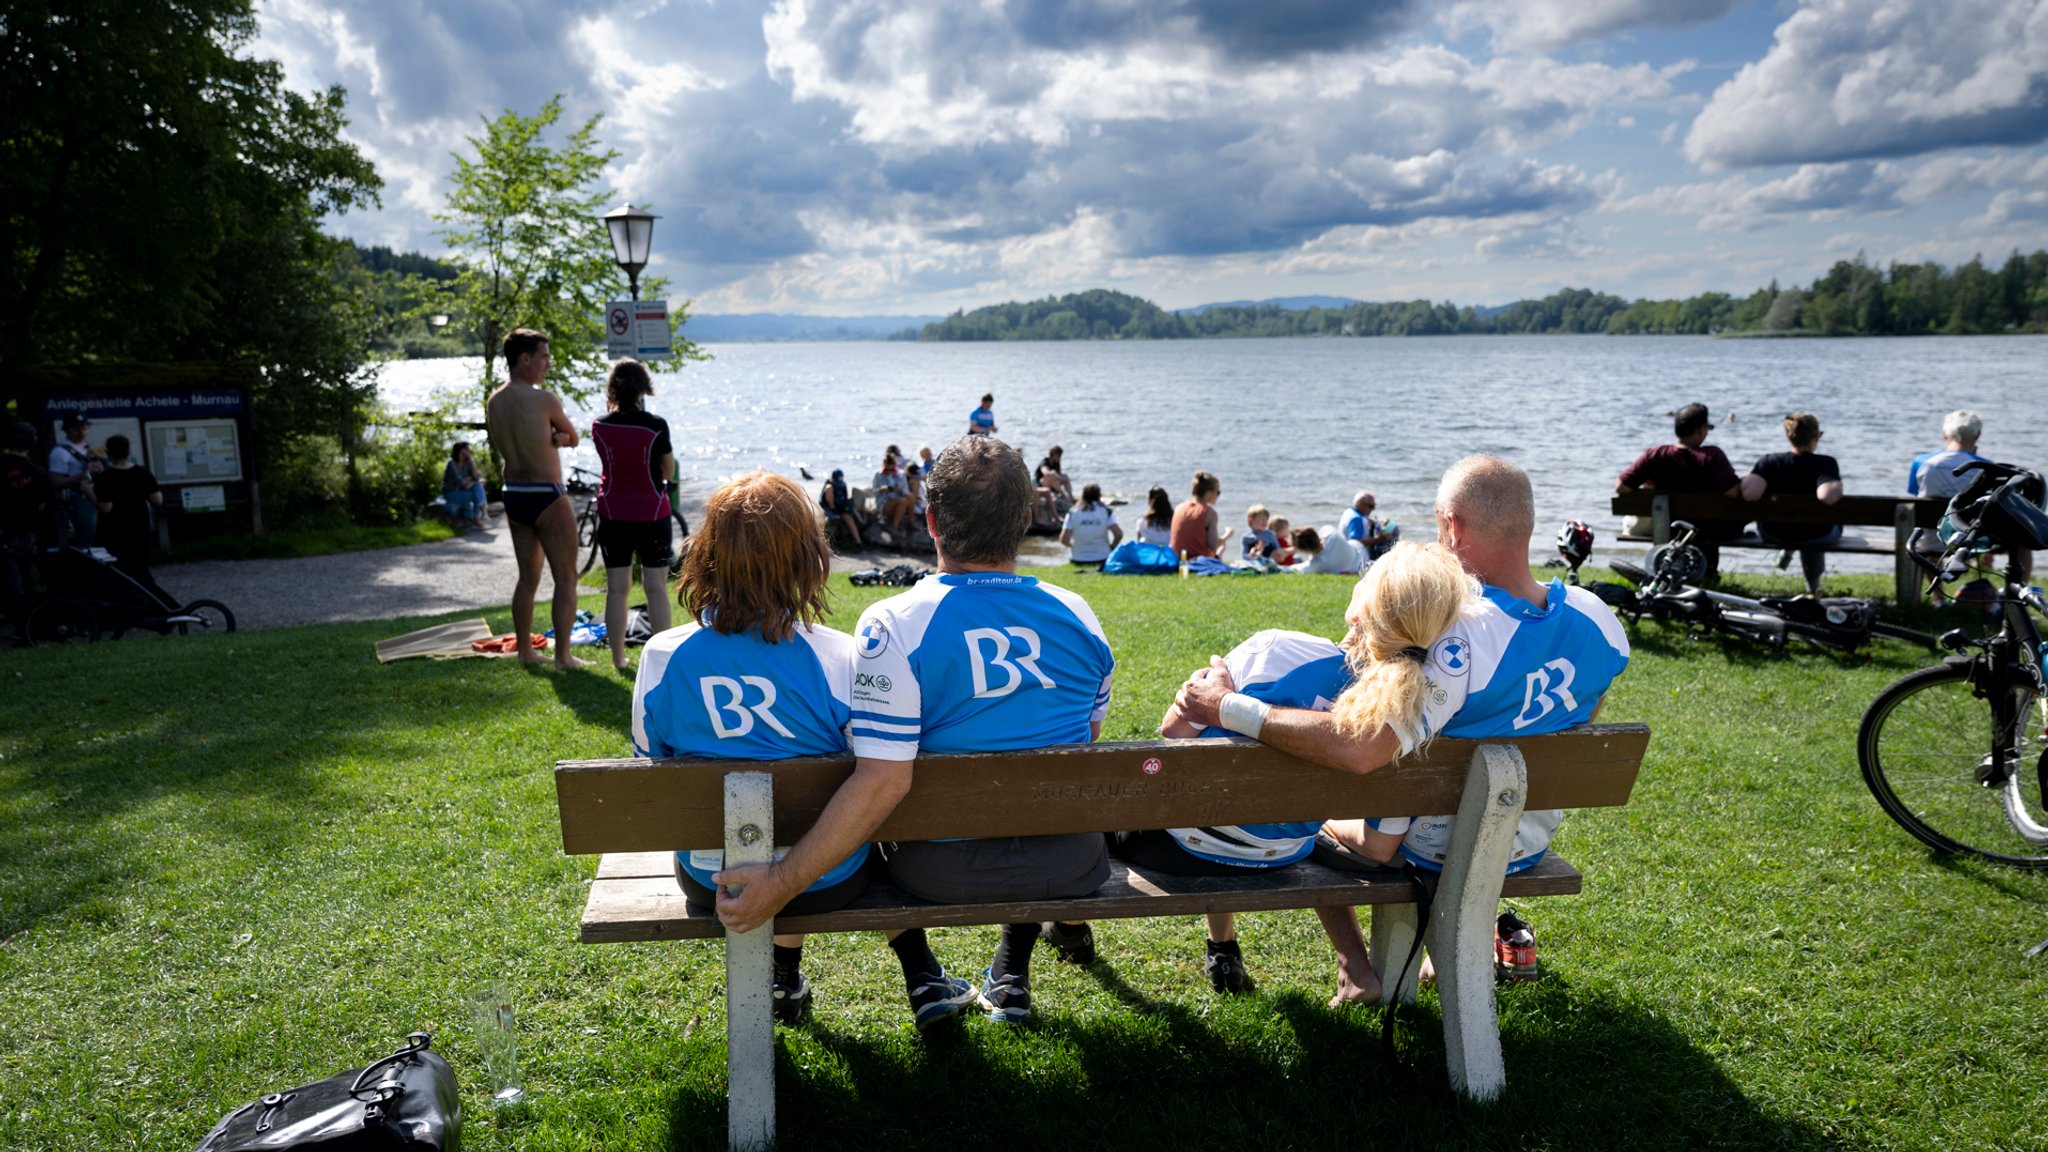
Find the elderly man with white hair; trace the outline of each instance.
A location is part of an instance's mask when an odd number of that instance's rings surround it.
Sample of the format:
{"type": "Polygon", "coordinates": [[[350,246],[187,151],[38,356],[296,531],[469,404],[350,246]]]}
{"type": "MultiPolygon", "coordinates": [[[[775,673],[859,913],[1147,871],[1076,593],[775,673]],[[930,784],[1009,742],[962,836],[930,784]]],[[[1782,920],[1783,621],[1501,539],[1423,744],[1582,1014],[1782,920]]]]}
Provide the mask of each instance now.
{"type": "MultiPolygon", "coordinates": [[[[1942,421],[1943,449],[1917,455],[1909,465],[1907,492],[1911,495],[1952,499],[1967,488],[1972,476],[1957,476],[1955,470],[1973,461],[1989,461],[1975,451],[1982,429],[1981,417],[1972,410],[1956,410],[1947,414],[1942,421]]],[[[2033,569],[2031,550],[2015,549],[2012,554],[2023,577],[2030,577],[2033,569]]],[[[1918,539],[1914,547],[1934,553],[1940,552],[1939,541],[1929,534],[1918,539]]]]}
{"type": "Polygon", "coordinates": [[[1973,410],[1957,410],[1947,414],[1942,421],[1943,449],[1914,456],[1910,464],[1906,491],[1910,495],[1951,499],[1967,487],[1968,479],[1955,476],[1955,469],[1969,462],[1987,460],[1974,451],[1982,431],[1981,418],[1973,410]]]}

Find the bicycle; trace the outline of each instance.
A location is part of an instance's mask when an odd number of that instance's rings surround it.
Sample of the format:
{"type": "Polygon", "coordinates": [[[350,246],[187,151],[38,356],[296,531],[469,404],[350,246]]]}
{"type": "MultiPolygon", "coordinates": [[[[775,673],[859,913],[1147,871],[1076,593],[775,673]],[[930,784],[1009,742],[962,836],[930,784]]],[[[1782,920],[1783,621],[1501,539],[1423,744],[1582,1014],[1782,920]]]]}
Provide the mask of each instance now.
{"type": "Polygon", "coordinates": [[[1913,560],[1932,574],[1931,586],[1952,582],[1968,571],[1971,557],[1987,550],[2008,554],[1997,606],[2000,623],[1997,633],[1973,639],[1959,628],[1942,635],[1939,643],[1951,653],[1938,665],[1910,673],[1886,688],[1867,709],[1858,730],[1858,761],[1867,786],[1887,814],[1911,835],[1941,853],[1972,855],[2028,869],[2048,869],[2048,706],[2044,706],[2042,663],[2048,656],[2032,613],[2048,614],[2048,598],[2025,584],[2021,558],[2013,552],[2048,547],[2048,514],[2039,506],[2041,477],[2010,465],[1972,462],[1957,471],[1980,473],[1950,505],[1939,561],[1913,550],[1913,560]]]}
{"type": "MultiPolygon", "coordinates": [[[[1715,628],[1780,650],[1794,637],[1838,651],[1856,651],[1874,636],[1936,648],[1936,637],[1880,619],[1872,600],[1849,597],[1747,597],[1698,586],[1706,571],[1704,555],[1692,542],[1694,527],[1686,521],[1674,521],[1672,541],[1650,551],[1642,568],[1623,560],[1612,560],[1610,567],[1635,587],[1597,583],[1590,588],[1618,613],[1635,622],[1648,618],[1663,623],[1683,623],[1692,637],[1715,628]]],[[[1582,546],[1569,523],[1560,535],[1560,549],[1575,570],[1590,548],[1590,533],[1582,546]]]]}
{"type": "MultiPolygon", "coordinates": [[[[601,478],[598,474],[573,464],[564,488],[573,501],[581,500],[577,523],[577,549],[583,555],[578,570],[579,575],[589,573],[596,564],[600,550],[598,542],[598,517],[596,499],[601,478]]],[[[679,574],[682,555],[687,549],[690,530],[686,519],[676,502],[676,486],[670,481],[671,517],[677,526],[680,543],[676,554],[677,558],[671,569],[671,578],[679,574]]]]}

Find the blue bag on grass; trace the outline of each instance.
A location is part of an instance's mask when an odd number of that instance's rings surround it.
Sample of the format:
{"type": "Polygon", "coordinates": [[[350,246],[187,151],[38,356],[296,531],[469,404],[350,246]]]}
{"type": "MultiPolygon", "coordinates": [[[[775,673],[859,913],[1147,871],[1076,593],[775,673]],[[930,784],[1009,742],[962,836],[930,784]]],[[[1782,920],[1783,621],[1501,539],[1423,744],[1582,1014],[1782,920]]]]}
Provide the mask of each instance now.
{"type": "Polygon", "coordinates": [[[1179,571],[1179,561],[1172,549],[1164,545],[1126,539],[1112,551],[1103,568],[1104,574],[1171,574],[1179,571]]]}

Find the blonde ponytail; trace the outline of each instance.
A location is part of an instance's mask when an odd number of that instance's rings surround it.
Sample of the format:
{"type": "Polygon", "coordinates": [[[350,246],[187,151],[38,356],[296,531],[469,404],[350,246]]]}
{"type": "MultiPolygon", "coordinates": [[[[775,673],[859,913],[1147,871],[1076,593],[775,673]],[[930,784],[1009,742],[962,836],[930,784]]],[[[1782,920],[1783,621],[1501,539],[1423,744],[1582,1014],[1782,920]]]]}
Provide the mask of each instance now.
{"type": "Polygon", "coordinates": [[[1356,678],[1335,703],[1331,711],[1340,733],[1363,738],[1386,728],[1394,732],[1403,755],[1429,743],[1423,724],[1426,686],[1425,663],[1429,647],[1449,629],[1467,605],[1479,595],[1479,583],[1465,572],[1456,557],[1440,544],[1403,543],[1372,565],[1360,582],[1352,607],[1352,630],[1343,643],[1356,678]]]}

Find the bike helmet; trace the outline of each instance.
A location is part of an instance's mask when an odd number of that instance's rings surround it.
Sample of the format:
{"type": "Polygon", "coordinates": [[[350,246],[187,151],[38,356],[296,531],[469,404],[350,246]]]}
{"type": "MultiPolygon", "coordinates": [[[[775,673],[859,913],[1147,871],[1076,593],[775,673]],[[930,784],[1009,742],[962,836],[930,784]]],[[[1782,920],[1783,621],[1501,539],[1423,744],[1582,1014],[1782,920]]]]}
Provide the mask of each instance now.
{"type": "Polygon", "coordinates": [[[1594,537],[1593,531],[1582,521],[1570,518],[1561,526],[1556,538],[1556,548],[1574,572],[1590,558],[1594,537]]]}

